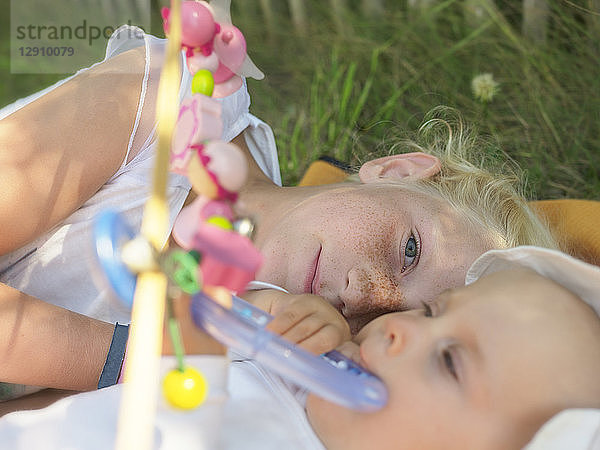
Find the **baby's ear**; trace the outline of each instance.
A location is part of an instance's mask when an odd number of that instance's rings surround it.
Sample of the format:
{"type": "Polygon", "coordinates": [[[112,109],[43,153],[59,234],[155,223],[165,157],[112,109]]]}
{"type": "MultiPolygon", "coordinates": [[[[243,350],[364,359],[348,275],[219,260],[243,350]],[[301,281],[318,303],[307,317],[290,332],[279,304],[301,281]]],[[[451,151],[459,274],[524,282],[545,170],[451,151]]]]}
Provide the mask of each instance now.
{"type": "Polygon", "coordinates": [[[382,179],[417,179],[428,178],[438,173],[441,169],[441,164],[438,158],[432,155],[420,152],[400,154],[374,159],[363,164],[359,171],[359,178],[364,183],[372,183],[382,179]]]}

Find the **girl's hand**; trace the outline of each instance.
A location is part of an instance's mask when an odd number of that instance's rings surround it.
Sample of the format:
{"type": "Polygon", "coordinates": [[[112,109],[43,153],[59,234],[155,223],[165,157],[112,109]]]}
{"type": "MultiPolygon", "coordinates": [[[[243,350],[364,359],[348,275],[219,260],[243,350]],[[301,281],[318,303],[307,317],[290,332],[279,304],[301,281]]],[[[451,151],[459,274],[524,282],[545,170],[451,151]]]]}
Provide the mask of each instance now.
{"type": "Polygon", "coordinates": [[[246,292],[243,297],[247,301],[274,316],[273,320],[265,327],[269,330],[278,334],[306,350],[316,354],[324,353],[333,349],[351,338],[349,325],[340,313],[322,297],[310,294],[294,295],[275,290],[267,289],[263,290],[246,292]]]}

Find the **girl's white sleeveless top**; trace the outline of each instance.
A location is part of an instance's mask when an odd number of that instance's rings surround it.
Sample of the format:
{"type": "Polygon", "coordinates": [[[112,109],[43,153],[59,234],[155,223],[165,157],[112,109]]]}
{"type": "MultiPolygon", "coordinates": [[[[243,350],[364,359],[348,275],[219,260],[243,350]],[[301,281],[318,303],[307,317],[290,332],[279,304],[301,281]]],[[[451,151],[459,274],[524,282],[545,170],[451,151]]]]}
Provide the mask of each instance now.
{"type": "MultiPolygon", "coordinates": [[[[108,43],[105,60],[128,50],[141,46],[145,47],[146,64],[135,122],[130,138],[126,156],[120,168],[96,194],[62,223],[38,239],[11,253],[0,256],[0,281],[23,292],[48,302],[104,321],[126,323],[130,321],[130,311],[112,297],[109,288],[98,281],[98,271],[92,251],[92,229],[94,218],[102,211],[109,208],[120,212],[134,230],[139,230],[145,203],[149,197],[156,146],[156,137],[154,130],[146,137],[137,132],[148,89],[157,89],[160,68],[150,63],[165,50],[166,40],[147,35],[134,27],[124,26],[115,31],[108,43]]],[[[281,180],[275,142],[271,128],[249,112],[250,100],[245,80],[243,86],[236,92],[222,99],[223,140],[229,141],[246,129],[245,138],[252,155],[266,175],[281,186],[281,180]]],[[[167,190],[171,225],[182,206],[191,186],[185,177],[171,173],[167,190]]],[[[0,120],[67,81],[70,77],[19,101],[0,109],[0,120]]],[[[179,93],[179,101],[190,95],[191,75],[187,70],[182,52],[183,71],[179,93]]]]}

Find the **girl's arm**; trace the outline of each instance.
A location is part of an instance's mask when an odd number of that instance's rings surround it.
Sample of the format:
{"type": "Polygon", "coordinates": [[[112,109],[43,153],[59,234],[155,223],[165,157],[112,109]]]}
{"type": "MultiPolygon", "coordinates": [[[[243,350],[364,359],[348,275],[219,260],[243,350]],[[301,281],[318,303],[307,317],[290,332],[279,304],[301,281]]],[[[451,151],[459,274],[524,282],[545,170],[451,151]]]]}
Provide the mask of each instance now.
{"type": "Polygon", "coordinates": [[[31,241],[66,218],[87,200],[113,175],[123,162],[135,119],[144,68],[143,47],[119,55],[80,74],[33,102],[0,121],[0,220],[0,255],[7,253],[31,241]]]}
{"type": "MultiPolygon", "coordinates": [[[[0,403],[0,417],[10,412],[26,409],[39,409],[73,393],[96,389],[101,372],[104,365],[114,330],[114,324],[96,320],[44,302],[4,285],[0,284],[0,340],[0,380],[4,382],[50,387],[37,393],[0,403]]],[[[174,312],[178,318],[186,354],[225,354],[225,348],[194,325],[189,314],[190,296],[183,296],[174,300],[174,312]]],[[[163,342],[163,354],[174,354],[165,326],[163,342]]]]}
{"type": "Polygon", "coordinates": [[[114,324],[101,321],[49,304],[0,283],[0,361],[0,380],[4,382],[50,387],[73,390],[90,390],[96,388],[112,338],[114,324]]]}
{"type": "MultiPolygon", "coordinates": [[[[0,362],[0,381],[5,382],[80,391],[96,389],[109,349],[114,329],[114,324],[94,319],[42,301],[0,283],[0,362]]],[[[173,301],[174,313],[178,319],[185,349],[187,354],[225,354],[225,348],[194,325],[189,312],[190,304],[189,296],[183,295],[173,301]]],[[[173,354],[173,349],[165,326],[162,354],[173,354]]]]}

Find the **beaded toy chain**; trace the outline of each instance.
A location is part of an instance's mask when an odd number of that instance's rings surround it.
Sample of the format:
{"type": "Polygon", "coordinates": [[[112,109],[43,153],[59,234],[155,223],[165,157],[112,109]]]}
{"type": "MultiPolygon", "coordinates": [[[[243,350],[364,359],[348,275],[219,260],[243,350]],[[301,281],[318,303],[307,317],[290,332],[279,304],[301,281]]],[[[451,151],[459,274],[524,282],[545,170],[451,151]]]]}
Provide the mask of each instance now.
{"type": "MultiPolygon", "coordinates": [[[[220,103],[213,99],[234,93],[244,83],[239,75],[261,79],[263,75],[247,56],[245,40],[240,30],[231,24],[229,10],[230,0],[213,0],[210,5],[206,2],[171,0],[171,8],[163,8],[164,29],[168,36],[166,57],[160,80],[157,103],[158,145],[151,197],[145,207],[140,237],[125,244],[122,249],[123,261],[137,276],[132,312],[132,320],[125,367],[125,385],[119,417],[116,448],[151,448],[154,421],[165,304],[171,311],[168,289],[169,277],[183,292],[192,293],[202,290],[214,300],[226,307],[231,306],[231,292],[242,292],[248,282],[252,280],[261,262],[261,255],[246,235],[237,230],[252,230],[247,221],[236,221],[232,207],[247,176],[248,167],[244,154],[235,145],[219,141],[222,130],[220,103]],[[163,252],[162,245],[168,234],[168,208],[166,200],[166,189],[169,165],[172,170],[188,177],[197,196],[193,203],[180,212],[172,234],[183,250],[163,252]],[[186,53],[186,63],[192,75],[192,97],[184,101],[177,112],[177,101],[180,76],[180,54],[182,47],[186,53]],[[139,254],[146,254],[140,261],[139,254]]],[[[169,330],[177,358],[177,368],[167,374],[163,383],[163,390],[169,403],[178,408],[189,409],[200,405],[206,396],[206,382],[201,374],[184,364],[182,347],[176,320],[169,313],[169,330]]]]}
{"type": "MultiPolygon", "coordinates": [[[[239,233],[232,207],[237,198],[237,193],[246,181],[248,169],[246,157],[237,146],[219,140],[222,133],[221,104],[212,97],[228,96],[242,86],[242,78],[235,74],[244,67],[253,67],[246,54],[246,45],[242,33],[230,23],[228,10],[222,22],[215,21],[216,12],[205,2],[185,1],[182,5],[182,46],[186,51],[187,66],[192,76],[192,97],[182,103],[175,128],[171,150],[171,170],[187,176],[197,197],[194,201],[179,214],[174,225],[173,236],[178,245],[188,253],[180,251],[171,253],[187,276],[174,276],[175,280],[185,292],[194,293],[202,290],[225,307],[231,308],[231,293],[243,292],[248,282],[252,281],[261,261],[261,256],[247,235],[239,233]]],[[[164,392],[168,401],[174,406],[182,408],[193,407],[205,397],[200,381],[192,394],[181,387],[195,385],[179,374],[185,370],[179,357],[179,368],[166,376],[164,392]]],[[[170,27],[170,10],[164,7],[162,14],[167,35],[170,27]]],[[[262,77],[262,73],[254,68],[253,75],[262,77]]],[[[172,335],[174,344],[178,342],[177,333],[172,335]]],[[[183,352],[175,344],[176,352],[183,352]]],[[[191,372],[190,377],[200,378],[191,372]]]]}

